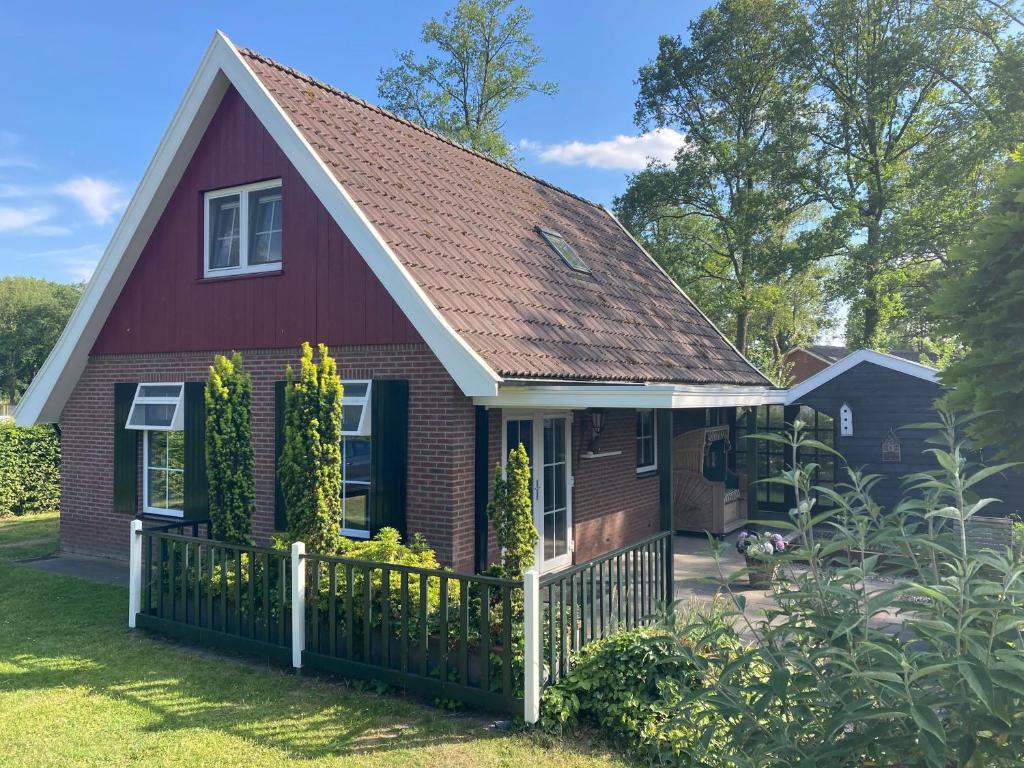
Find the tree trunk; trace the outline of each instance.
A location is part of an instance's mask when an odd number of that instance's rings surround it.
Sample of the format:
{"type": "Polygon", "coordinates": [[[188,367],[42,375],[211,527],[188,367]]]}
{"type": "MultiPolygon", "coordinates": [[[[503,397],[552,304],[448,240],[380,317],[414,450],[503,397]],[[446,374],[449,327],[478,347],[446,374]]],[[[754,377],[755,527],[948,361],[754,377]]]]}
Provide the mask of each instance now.
{"type": "Polygon", "coordinates": [[[736,323],[735,346],[741,353],[746,354],[747,335],[749,316],[749,312],[745,310],[737,312],[736,323]]]}

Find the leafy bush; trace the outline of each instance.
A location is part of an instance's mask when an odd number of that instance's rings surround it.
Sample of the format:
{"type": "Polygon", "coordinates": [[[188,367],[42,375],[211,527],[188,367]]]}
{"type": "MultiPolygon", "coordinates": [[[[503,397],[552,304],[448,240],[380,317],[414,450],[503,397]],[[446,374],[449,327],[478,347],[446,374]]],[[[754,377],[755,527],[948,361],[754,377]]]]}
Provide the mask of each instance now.
{"type": "Polygon", "coordinates": [[[338,522],[341,518],[341,452],[342,386],[334,361],[324,344],[318,345],[319,362],[314,361],[312,348],[309,343],[303,343],[300,366],[297,376],[288,365],[286,376],[284,421],[284,441],[278,473],[284,499],[289,533],[293,540],[303,540],[311,552],[331,555],[337,553],[341,540],[338,522]]]}
{"type": "Polygon", "coordinates": [[[494,498],[487,508],[488,517],[495,530],[496,540],[502,552],[502,575],[511,579],[522,579],[524,572],[534,564],[535,550],[539,535],[533,521],[530,487],[530,474],[529,459],[523,446],[520,444],[509,453],[505,472],[499,464],[495,467],[494,498]]]}
{"type": "MultiPolygon", "coordinates": [[[[702,618],[687,632],[677,632],[675,619],[668,620],[665,626],[636,628],[619,632],[585,646],[576,659],[570,672],[555,685],[545,689],[542,701],[542,727],[557,734],[588,724],[644,762],[657,765],[689,764],[697,734],[693,726],[677,718],[676,714],[684,699],[684,691],[707,691],[717,684],[719,670],[694,661],[712,651],[728,656],[739,654],[741,643],[717,606],[705,607],[694,605],[690,610],[702,618]]],[[[738,679],[744,676],[738,668],[734,673],[738,679]]]]}
{"type": "Polygon", "coordinates": [[[1015,516],[1012,523],[1012,537],[1013,547],[1018,559],[1024,559],[1024,519],[1015,516]]]}
{"type": "Polygon", "coordinates": [[[18,428],[11,422],[0,422],[0,517],[52,511],[59,508],[61,450],[59,437],[55,428],[49,425],[42,425],[30,428],[18,428]]]}
{"type": "Polygon", "coordinates": [[[250,416],[252,392],[251,377],[242,369],[242,356],[235,351],[230,359],[222,355],[215,356],[205,388],[206,421],[205,440],[207,473],[209,490],[209,508],[212,538],[233,543],[247,543],[250,537],[252,516],[255,508],[253,469],[254,460],[250,429],[250,416]]]}
{"type": "MultiPolygon", "coordinates": [[[[964,421],[941,405],[938,422],[918,426],[935,431],[928,453],[936,460],[936,469],[907,478],[907,497],[892,510],[883,510],[871,498],[878,477],[849,471],[849,482],[835,491],[812,485],[814,465],[789,468],[776,481],[792,487],[798,504],[782,527],[792,530],[793,548],[776,558],[790,563],[779,575],[773,609],[766,620],[743,617],[743,597],[730,591],[735,619],[745,621],[755,643],[738,654],[691,648],[681,639],[703,628],[700,618],[675,628],[680,653],[696,668],[721,670],[714,686],[685,686],[667,729],[694,728],[693,757],[697,764],[735,768],[779,766],[986,766],[1020,766],[1024,757],[1024,567],[1008,551],[970,551],[965,534],[966,523],[992,500],[974,498],[972,488],[987,476],[1006,467],[977,468],[968,464],[960,434],[964,421]],[[900,631],[885,630],[876,620],[881,613],[903,617],[900,631]],[[740,680],[732,671],[763,663],[768,673],[740,680]],[[819,512],[814,496],[827,495],[835,506],[819,512]]],[[[797,447],[832,450],[805,437],[798,421],[789,437],[758,436],[797,447]]],[[[729,577],[718,560],[723,589],[730,590],[729,577]]]]}

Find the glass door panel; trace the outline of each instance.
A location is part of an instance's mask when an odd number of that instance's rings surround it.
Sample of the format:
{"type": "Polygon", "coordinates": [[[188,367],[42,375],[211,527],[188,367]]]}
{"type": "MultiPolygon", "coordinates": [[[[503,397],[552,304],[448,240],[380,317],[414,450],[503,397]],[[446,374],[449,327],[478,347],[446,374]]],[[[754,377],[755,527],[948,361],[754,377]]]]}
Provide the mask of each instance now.
{"type": "Polygon", "coordinates": [[[570,474],[566,436],[569,420],[565,417],[546,417],[543,421],[543,456],[542,507],[543,522],[541,527],[543,560],[541,565],[543,571],[569,564],[571,560],[571,515],[569,499],[570,474]]]}

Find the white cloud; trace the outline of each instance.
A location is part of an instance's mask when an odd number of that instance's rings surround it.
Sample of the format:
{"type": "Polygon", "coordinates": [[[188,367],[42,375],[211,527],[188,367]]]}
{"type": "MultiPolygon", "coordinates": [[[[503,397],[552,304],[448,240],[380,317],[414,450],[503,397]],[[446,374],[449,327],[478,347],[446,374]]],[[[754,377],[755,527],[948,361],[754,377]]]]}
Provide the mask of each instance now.
{"type": "Polygon", "coordinates": [[[37,264],[41,262],[58,265],[62,272],[62,278],[76,282],[89,280],[93,273],[103,251],[103,244],[94,243],[71,248],[43,251],[25,254],[18,258],[24,261],[37,264]]]}
{"type": "Polygon", "coordinates": [[[26,231],[30,230],[52,216],[53,212],[51,208],[42,206],[34,207],[22,207],[0,206],[0,232],[26,231]]]}
{"type": "Polygon", "coordinates": [[[123,188],[105,180],[82,176],[65,182],[57,186],[56,191],[60,194],[70,197],[78,202],[95,223],[104,224],[126,204],[123,188]]]}
{"type": "Polygon", "coordinates": [[[589,143],[577,141],[542,146],[536,142],[524,139],[518,145],[528,151],[536,152],[541,161],[566,165],[583,165],[594,168],[613,170],[643,170],[651,159],[666,162],[671,161],[676,153],[686,142],[685,135],[671,128],[659,128],[638,136],[619,135],[613,139],[589,143]]]}

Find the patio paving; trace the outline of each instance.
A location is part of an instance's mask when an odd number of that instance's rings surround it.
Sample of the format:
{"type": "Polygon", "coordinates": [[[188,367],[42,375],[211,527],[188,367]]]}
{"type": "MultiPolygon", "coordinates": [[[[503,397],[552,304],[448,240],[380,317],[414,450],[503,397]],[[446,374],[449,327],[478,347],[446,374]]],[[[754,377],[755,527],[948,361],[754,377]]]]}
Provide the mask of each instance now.
{"type": "MultiPolygon", "coordinates": [[[[717,594],[725,592],[719,582],[719,574],[706,536],[676,535],[674,539],[674,566],[675,598],[684,604],[693,599],[711,602],[717,594]]],[[[750,620],[763,620],[765,610],[773,605],[772,591],[751,588],[744,574],[732,583],[732,590],[746,598],[745,613],[750,620]]],[[[736,550],[735,545],[739,530],[725,537],[726,548],[721,557],[722,571],[728,576],[745,567],[745,560],[736,550]]],[[[902,617],[893,613],[883,612],[872,618],[870,623],[872,627],[891,632],[899,632],[902,626],[902,617]]],[[[868,589],[874,591],[893,586],[889,582],[871,581],[868,589]]]]}
{"type": "Polygon", "coordinates": [[[56,574],[71,576],[97,582],[127,586],[129,581],[128,565],[126,561],[59,553],[43,557],[17,561],[16,564],[56,574]]]}

